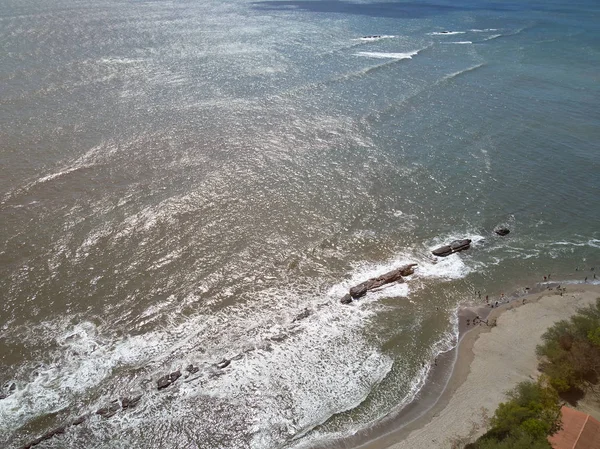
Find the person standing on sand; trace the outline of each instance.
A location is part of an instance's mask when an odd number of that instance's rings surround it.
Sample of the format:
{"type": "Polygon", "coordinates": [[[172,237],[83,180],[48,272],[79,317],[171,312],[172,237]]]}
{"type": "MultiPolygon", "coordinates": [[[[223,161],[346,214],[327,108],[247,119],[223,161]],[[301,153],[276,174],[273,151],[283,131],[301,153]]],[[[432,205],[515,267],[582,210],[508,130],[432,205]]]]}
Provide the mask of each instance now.
{"type": "Polygon", "coordinates": [[[584,283],[588,283],[587,282],[588,277],[586,276],[584,280],[584,283]]]}

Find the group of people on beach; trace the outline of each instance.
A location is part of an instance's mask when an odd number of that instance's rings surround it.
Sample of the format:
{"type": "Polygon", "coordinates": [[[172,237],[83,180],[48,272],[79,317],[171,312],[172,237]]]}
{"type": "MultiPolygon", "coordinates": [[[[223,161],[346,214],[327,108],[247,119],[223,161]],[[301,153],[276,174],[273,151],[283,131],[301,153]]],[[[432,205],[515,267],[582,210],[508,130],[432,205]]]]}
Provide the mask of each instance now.
{"type": "MultiPolygon", "coordinates": [[[[584,280],[584,283],[587,283],[588,279],[588,276],[586,276],[584,280]]],[[[591,267],[590,271],[594,272],[595,271],[595,267],[591,267]]],[[[593,273],[593,279],[596,279],[596,273],[593,273]]],[[[575,271],[579,271],[579,267],[576,267],[575,271]]]]}
{"type": "MultiPolygon", "coordinates": [[[[508,302],[505,298],[504,293],[501,293],[500,298],[500,299],[495,301],[495,303],[491,304],[491,308],[498,307],[500,303],[508,302]]],[[[485,298],[486,303],[489,307],[490,303],[489,295],[486,295],[485,298]]],[[[478,298],[481,299],[482,296],[481,291],[477,291],[478,298]]]]}

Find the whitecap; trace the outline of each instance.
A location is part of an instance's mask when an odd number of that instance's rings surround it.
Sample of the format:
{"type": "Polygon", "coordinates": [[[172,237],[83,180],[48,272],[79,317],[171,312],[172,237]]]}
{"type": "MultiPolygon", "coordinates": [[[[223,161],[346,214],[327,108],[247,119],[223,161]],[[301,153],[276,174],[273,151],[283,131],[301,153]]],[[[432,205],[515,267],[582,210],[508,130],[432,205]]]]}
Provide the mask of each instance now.
{"type": "Polygon", "coordinates": [[[500,37],[504,35],[500,34],[495,34],[493,35],[492,35],[484,39],[483,41],[487,41],[495,39],[500,37]]]}
{"type": "Polygon", "coordinates": [[[390,39],[398,37],[394,35],[378,35],[374,36],[365,36],[354,40],[368,42],[377,41],[385,39],[390,39]]]}
{"type": "Polygon", "coordinates": [[[467,32],[463,31],[445,31],[441,32],[434,32],[428,33],[431,35],[455,35],[464,34],[467,32]]]}
{"type": "Polygon", "coordinates": [[[412,59],[412,57],[418,54],[420,50],[415,51],[402,53],[374,52],[362,52],[356,53],[356,56],[367,57],[381,59],[393,59],[397,60],[408,59],[412,59]]]}

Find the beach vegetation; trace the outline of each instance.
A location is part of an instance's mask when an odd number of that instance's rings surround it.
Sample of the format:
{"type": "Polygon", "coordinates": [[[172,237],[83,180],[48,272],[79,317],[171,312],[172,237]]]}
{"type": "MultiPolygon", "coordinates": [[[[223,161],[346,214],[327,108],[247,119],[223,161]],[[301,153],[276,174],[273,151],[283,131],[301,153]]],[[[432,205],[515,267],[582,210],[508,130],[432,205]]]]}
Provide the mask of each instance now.
{"type": "Polygon", "coordinates": [[[474,443],[465,447],[471,449],[517,449],[524,448],[547,449],[551,447],[546,438],[559,429],[560,407],[559,398],[555,390],[549,384],[543,375],[537,382],[527,381],[521,383],[514,389],[507,394],[509,400],[500,404],[490,422],[490,429],[474,443]]]}
{"type": "Polygon", "coordinates": [[[566,397],[571,392],[586,390],[600,396],[600,393],[596,387],[600,379],[600,297],[596,303],[580,310],[568,320],[560,321],[546,331],[542,338],[542,344],[537,347],[537,353],[541,358],[540,368],[547,376],[551,385],[560,393],[566,397]]]}
{"type": "Polygon", "coordinates": [[[473,446],[473,448],[482,449],[551,449],[551,445],[547,441],[546,437],[541,438],[532,436],[526,432],[520,431],[512,431],[507,437],[502,440],[492,439],[486,439],[481,441],[477,446],[473,446]]]}

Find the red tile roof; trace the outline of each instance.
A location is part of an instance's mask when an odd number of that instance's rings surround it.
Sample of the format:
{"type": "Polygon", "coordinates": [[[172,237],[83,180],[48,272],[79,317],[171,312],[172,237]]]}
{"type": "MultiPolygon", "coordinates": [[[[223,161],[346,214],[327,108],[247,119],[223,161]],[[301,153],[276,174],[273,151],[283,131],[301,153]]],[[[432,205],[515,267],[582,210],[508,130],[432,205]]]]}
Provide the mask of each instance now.
{"type": "Polygon", "coordinates": [[[558,432],[547,439],[554,449],[600,449],[600,422],[589,415],[579,411],[564,406],[561,408],[562,418],[562,429],[558,432]]]}

